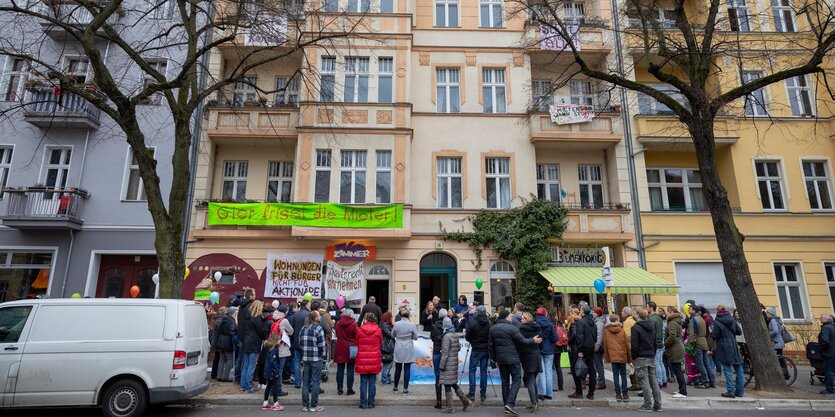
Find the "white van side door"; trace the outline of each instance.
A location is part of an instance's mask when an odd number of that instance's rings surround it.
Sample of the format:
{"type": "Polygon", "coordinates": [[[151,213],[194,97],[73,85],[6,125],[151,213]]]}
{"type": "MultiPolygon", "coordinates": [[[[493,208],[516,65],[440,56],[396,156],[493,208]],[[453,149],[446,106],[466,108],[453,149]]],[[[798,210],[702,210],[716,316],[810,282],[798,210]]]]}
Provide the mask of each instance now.
{"type": "Polygon", "coordinates": [[[19,366],[24,350],[25,343],[34,315],[35,305],[16,305],[0,308],[0,405],[11,406],[19,370],[19,366]]]}

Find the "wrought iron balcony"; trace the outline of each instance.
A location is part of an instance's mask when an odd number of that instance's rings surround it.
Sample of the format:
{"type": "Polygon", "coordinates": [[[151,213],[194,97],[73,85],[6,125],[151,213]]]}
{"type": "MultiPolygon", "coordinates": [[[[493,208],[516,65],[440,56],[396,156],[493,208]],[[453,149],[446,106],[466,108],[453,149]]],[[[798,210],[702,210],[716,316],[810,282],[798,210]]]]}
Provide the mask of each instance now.
{"type": "Polygon", "coordinates": [[[0,216],[3,225],[22,230],[44,230],[67,229],[80,230],[84,220],[80,218],[81,203],[91,195],[85,190],[74,188],[63,188],[25,187],[23,188],[9,188],[3,189],[4,199],[8,201],[4,211],[0,216]]]}
{"type": "Polygon", "coordinates": [[[24,119],[28,122],[42,128],[73,128],[98,129],[100,122],[100,110],[80,96],[65,90],[64,91],[51,87],[41,87],[29,90],[24,108],[24,119]]]}

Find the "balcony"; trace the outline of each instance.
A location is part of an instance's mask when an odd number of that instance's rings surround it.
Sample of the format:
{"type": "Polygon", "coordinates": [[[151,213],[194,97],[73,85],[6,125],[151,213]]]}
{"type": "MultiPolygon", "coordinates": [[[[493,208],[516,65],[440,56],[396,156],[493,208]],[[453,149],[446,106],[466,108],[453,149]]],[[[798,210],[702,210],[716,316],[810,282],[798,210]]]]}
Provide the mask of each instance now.
{"type": "Polygon", "coordinates": [[[217,105],[209,107],[208,114],[209,118],[206,130],[207,135],[211,138],[216,139],[256,138],[267,139],[286,138],[295,139],[297,135],[296,128],[298,123],[299,113],[298,108],[291,106],[269,107],[262,105],[239,107],[217,105]]]}
{"type": "MultiPolygon", "coordinates": [[[[678,121],[677,116],[665,115],[647,115],[641,114],[636,116],[634,125],[636,139],[646,150],[655,151],[669,151],[688,152],[694,150],[692,140],[684,125],[678,121]]],[[[729,119],[716,119],[714,127],[716,149],[734,145],[740,138],[738,124],[729,119]]]]}
{"type": "Polygon", "coordinates": [[[379,129],[410,129],[411,104],[405,103],[388,104],[384,103],[337,103],[305,102],[302,117],[302,124],[305,128],[352,129],[374,128],[379,129]]]}
{"type": "MultiPolygon", "coordinates": [[[[70,0],[45,0],[40,13],[65,23],[81,33],[93,19],[93,14],[87,9],[81,5],[70,0]]],[[[49,37],[56,41],[64,41],[71,37],[64,27],[42,20],[41,24],[43,32],[49,37]]],[[[107,24],[115,24],[125,13],[124,9],[118,8],[116,12],[107,19],[107,24]]]]}
{"type": "Polygon", "coordinates": [[[634,234],[632,230],[630,205],[625,203],[606,203],[590,205],[573,202],[556,203],[567,209],[566,226],[560,241],[574,243],[612,243],[627,242],[634,239],[634,234]]]}
{"type": "MultiPolygon", "coordinates": [[[[599,55],[607,55],[613,50],[613,43],[608,21],[601,20],[593,22],[584,22],[579,25],[576,34],[574,44],[580,54],[599,55]]],[[[560,36],[555,33],[546,36],[546,41],[543,41],[543,30],[539,24],[527,23],[526,25],[525,44],[529,53],[544,54],[563,54],[570,55],[571,50],[569,46],[561,47],[561,43],[565,43],[560,36]]]]}
{"type": "Polygon", "coordinates": [[[549,114],[537,112],[530,116],[531,132],[531,143],[560,143],[581,145],[590,149],[604,149],[621,141],[623,137],[623,127],[620,113],[598,113],[590,122],[559,125],[553,122],[549,114]]]}
{"type": "Polygon", "coordinates": [[[52,87],[40,87],[29,90],[24,108],[24,120],[36,126],[43,128],[96,129],[100,126],[100,110],[80,96],[71,92],[57,90],[52,87]]]}
{"type": "Polygon", "coordinates": [[[82,201],[90,197],[87,191],[74,188],[59,189],[53,188],[30,188],[7,188],[2,191],[8,201],[5,213],[0,215],[3,225],[9,227],[21,230],[81,230],[84,221],[79,217],[82,201]]]}

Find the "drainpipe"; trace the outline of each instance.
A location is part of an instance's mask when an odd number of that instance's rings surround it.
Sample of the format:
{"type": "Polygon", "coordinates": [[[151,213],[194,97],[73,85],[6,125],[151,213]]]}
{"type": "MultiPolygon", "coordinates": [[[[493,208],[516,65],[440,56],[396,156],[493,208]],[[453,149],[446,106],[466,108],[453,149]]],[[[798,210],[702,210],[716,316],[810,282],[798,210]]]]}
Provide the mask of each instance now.
{"type": "MultiPolygon", "coordinates": [[[[627,161],[628,165],[632,210],[639,263],[640,268],[646,269],[646,258],[642,230],[642,226],[640,214],[640,207],[638,195],[636,170],[635,166],[631,127],[631,120],[629,111],[627,91],[622,87],[618,87],[620,94],[624,134],[626,143],[627,161]]],[[[615,50],[619,73],[625,75],[625,67],[623,59],[623,50],[620,35],[620,26],[617,0],[611,0],[615,46],[615,50]]]]}
{"type": "MultiPolygon", "coordinates": [[[[202,130],[203,108],[202,104],[197,107],[193,119],[192,138],[190,160],[190,170],[189,185],[186,198],[186,209],[184,215],[184,228],[181,246],[184,257],[186,252],[192,211],[197,164],[199,153],[199,148],[202,130]]],[[[201,68],[198,74],[198,94],[205,89],[208,72],[208,67],[209,53],[207,52],[201,58],[201,68]]],[[[214,11],[214,3],[209,1],[207,15],[211,21],[214,11]]],[[[204,45],[210,43],[212,31],[204,32],[204,45]]]]}
{"type": "Polygon", "coordinates": [[[83,179],[84,179],[83,175],[85,166],[86,158],[86,154],[88,149],[88,145],[90,136],[90,129],[86,129],[86,134],[83,153],[82,154],[82,159],[80,164],[79,175],[78,188],[83,189],[83,179]]]}
{"type": "Polygon", "coordinates": [[[69,269],[72,256],[73,249],[74,243],[74,229],[69,230],[70,235],[70,239],[69,246],[67,254],[67,259],[65,265],[65,269],[62,282],[61,294],[61,298],[65,298],[66,294],[66,288],[68,276],[69,269]]]}

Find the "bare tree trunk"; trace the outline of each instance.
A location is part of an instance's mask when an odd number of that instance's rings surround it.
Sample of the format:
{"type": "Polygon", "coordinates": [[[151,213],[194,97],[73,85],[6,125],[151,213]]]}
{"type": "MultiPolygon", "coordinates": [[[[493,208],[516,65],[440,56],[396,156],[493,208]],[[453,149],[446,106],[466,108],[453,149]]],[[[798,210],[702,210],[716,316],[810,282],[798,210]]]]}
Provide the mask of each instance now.
{"type": "Polygon", "coordinates": [[[715,153],[714,130],[714,115],[700,115],[694,112],[693,120],[687,121],[688,128],[695,146],[706,200],[710,209],[716,239],[726,279],[741,317],[746,342],[751,358],[751,363],[755,377],[755,389],[776,392],[787,392],[792,391],[786,384],[762,314],[755,290],[743,248],[744,237],[736,227],[727,192],[720,180],[715,153]]]}

